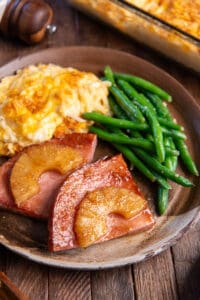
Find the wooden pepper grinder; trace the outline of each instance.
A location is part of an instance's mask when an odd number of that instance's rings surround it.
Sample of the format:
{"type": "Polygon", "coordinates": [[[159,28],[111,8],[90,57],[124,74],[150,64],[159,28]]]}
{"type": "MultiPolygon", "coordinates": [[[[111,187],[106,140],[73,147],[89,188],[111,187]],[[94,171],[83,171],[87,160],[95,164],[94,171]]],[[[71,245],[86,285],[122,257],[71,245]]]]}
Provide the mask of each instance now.
{"type": "Polygon", "coordinates": [[[44,37],[48,28],[52,21],[53,15],[53,11],[51,7],[46,3],[42,0],[0,0],[0,30],[5,36],[10,37],[17,37],[22,40],[29,44],[34,44],[40,42],[44,37]]]}

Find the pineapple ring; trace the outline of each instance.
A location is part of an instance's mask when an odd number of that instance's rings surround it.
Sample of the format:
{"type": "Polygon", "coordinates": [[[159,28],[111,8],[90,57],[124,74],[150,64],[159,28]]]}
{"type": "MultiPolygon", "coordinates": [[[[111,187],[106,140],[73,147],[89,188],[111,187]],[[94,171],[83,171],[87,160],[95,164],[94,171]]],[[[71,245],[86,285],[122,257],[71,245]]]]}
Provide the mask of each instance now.
{"type": "Polygon", "coordinates": [[[131,218],[142,210],[146,205],[146,201],[138,194],[131,190],[123,188],[115,187],[108,187],[91,191],[93,192],[88,192],[81,202],[78,208],[75,219],[74,228],[79,246],[86,247],[94,243],[107,233],[108,230],[106,220],[107,222],[107,216],[112,213],[120,215],[127,219],[131,218]]]}
{"type": "Polygon", "coordinates": [[[48,171],[55,171],[60,173],[64,175],[73,170],[77,167],[83,162],[84,158],[78,150],[72,148],[65,145],[52,143],[47,143],[42,145],[35,145],[27,148],[20,156],[14,165],[11,173],[10,180],[10,184],[11,190],[15,200],[16,205],[19,207],[30,198],[35,195],[39,192],[39,183],[38,185],[39,178],[42,174],[48,171]]]}

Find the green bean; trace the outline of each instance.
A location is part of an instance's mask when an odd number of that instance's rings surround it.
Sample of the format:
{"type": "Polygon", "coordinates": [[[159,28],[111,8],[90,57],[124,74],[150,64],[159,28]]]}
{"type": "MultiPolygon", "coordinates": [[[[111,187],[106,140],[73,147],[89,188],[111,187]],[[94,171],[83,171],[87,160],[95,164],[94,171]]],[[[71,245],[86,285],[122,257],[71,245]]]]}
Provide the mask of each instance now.
{"type": "MultiPolygon", "coordinates": [[[[114,100],[113,98],[109,96],[109,101],[110,107],[113,112],[118,118],[123,119],[127,119],[128,117],[125,113],[114,100]]],[[[163,133],[169,136],[177,136],[182,138],[185,139],[186,137],[184,133],[179,133],[176,131],[167,130],[167,128],[162,127],[162,131],[164,131],[163,133]]],[[[135,133],[131,133],[131,130],[130,132],[131,136],[135,136],[135,133]]],[[[171,124],[171,121],[166,120],[167,123],[170,124],[171,124]]],[[[158,118],[159,122],[161,119],[164,120],[164,119],[165,118],[158,118]]],[[[183,129],[179,127],[178,127],[177,128],[179,132],[179,129],[183,129]]],[[[151,135],[151,140],[152,142],[153,138],[151,135]]],[[[177,124],[176,124],[177,126],[181,126],[177,124]]],[[[169,127],[174,127],[170,125],[169,127]]],[[[160,122],[162,123],[162,121],[160,122]]],[[[172,123],[174,124],[176,123],[172,123]]],[[[135,127],[134,129],[136,129],[135,127]]],[[[163,122],[164,123],[165,121],[163,122]]],[[[137,134],[138,136],[138,133],[137,134]]],[[[156,133],[155,134],[156,136],[156,133]]]]}
{"type": "MultiPolygon", "coordinates": [[[[160,185],[158,189],[158,205],[157,203],[158,212],[161,216],[164,213],[167,208],[168,204],[169,190],[160,185]]],[[[170,155],[169,157],[168,155],[165,161],[165,166],[167,166],[170,170],[175,172],[177,165],[177,156],[170,155]]],[[[170,147],[175,150],[175,146],[173,141],[171,137],[167,137],[166,139],[165,137],[165,145],[170,147]]]]}
{"type": "MultiPolygon", "coordinates": [[[[155,96],[157,95],[148,94],[148,97],[153,104],[157,112],[159,123],[165,127],[174,129],[179,131],[183,131],[184,129],[184,127],[178,124],[173,120],[172,116],[167,107],[163,104],[161,99],[158,99],[160,98],[155,96]]],[[[184,134],[180,137],[186,138],[186,136],[184,134]]],[[[174,136],[176,136],[177,133],[176,132],[174,136]]]]}
{"type": "MultiPolygon", "coordinates": [[[[171,135],[174,138],[176,146],[180,152],[180,156],[185,166],[190,173],[197,176],[199,175],[199,173],[195,164],[188,150],[187,146],[183,140],[184,139],[186,139],[186,135],[182,132],[183,133],[179,133],[176,131],[167,131],[166,128],[162,127],[163,133],[169,136],[171,135]]],[[[157,109],[158,114],[166,118],[166,122],[171,121],[172,121],[172,117],[166,106],[164,106],[161,100],[152,95],[148,94],[149,97],[155,105],[155,108],[158,102],[160,106],[157,109]],[[161,108],[160,110],[158,109],[161,108]]],[[[174,159],[174,163],[176,166],[177,162],[176,158],[174,158],[174,159]]],[[[181,127],[181,130],[183,130],[183,127],[181,127]]]]}
{"type": "Polygon", "coordinates": [[[82,116],[84,119],[91,120],[95,121],[101,124],[109,125],[115,127],[127,129],[146,130],[148,129],[148,125],[144,123],[134,122],[132,121],[115,118],[108,116],[102,114],[97,112],[85,112],[87,113],[83,113],[82,116]]]}
{"type": "MultiPolygon", "coordinates": [[[[165,145],[166,156],[167,156],[165,160],[166,161],[170,155],[170,159],[175,156],[175,157],[179,156],[179,151],[173,146],[175,145],[165,145]]],[[[152,135],[151,134],[147,132],[145,136],[145,139],[149,140],[150,142],[154,143],[154,139],[152,135]]],[[[135,137],[142,137],[140,134],[140,136],[137,134],[133,135],[135,137]]],[[[172,137],[166,137],[169,139],[172,137]]]]}
{"type": "MultiPolygon", "coordinates": [[[[153,142],[150,141],[141,137],[137,137],[139,136],[137,134],[135,138],[133,137],[131,138],[122,132],[119,128],[106,126],[106,128],[112,132],[108,132],[108,131],[95,126],[90,126],[89,130],[93,133],[97,134],[98,137],[105,141],[112,143],[116,143],[128,145],[138,147],[149,151],[154,154],[155,152],[155,148],[153,142]]],[[[179,155],[178,151],[169,147],[166,147],[166,153],[169,155],[179,155]]]]}
{"type": "Polygon", "coordinates": [[[187,138],[184,132],[178,130],[172,129],[170,129],[170,130],[162,126],[161,129],[162,127],[162,133],[167,136],[170,136],[174,138],[178,138],[184,140],[187,138]]]}
{"type": "Polygon", "coordinates": [[[89,131],[90,129],[90,132],[97,134],[101,139],[112,143],[114,142],[115,143],[123,144],[140,147],[147,150],[152,151],[154,151],[154,147],[153,143],[143,138],[130,138],[124,134],[110,133],[106,131],[94,126],[90,126],[89,131]]]}
{"type": "Polygon", "coordinates": [[[123,154],[135,167],[137,167],[140,172],[153,182],[157,179],[156,178],[152,172],[145,166],[129,148],[123,145],[115,143],[113,143],[113,146],[123,154]]]}
{"type": "Polygon", "coordinates": [[[167,118],[171,118],[171,115],[165,103],[163,103],[163,102],[160,98],[160,97],[149,92],[144,93],[154,106],[158,116],[160,117],[167,118]]]}
{"type": "Polygon", "coordinates": [[[149,112],[148,114],[147,112],[147,117],[151,126],[152,131],[154,139],[155,147],[156,147],[156,151],[158,158],[160,162],[163,162],[165,158],[165,150],[163,142],[163,137],[162,130],[155,116],[149,112]]]}
{"type": "MultiPolygon", "coordinates": [[[[167,146],[166,144],[165,148],[166,154],[167,155],[166,159],[167,159],[169,155],[171,160],[172,160],[172,158],[176,157],[176,161],[177,160],[177,156],[179,156],[179,151],[172,146],[167,146]]],[[[137,131],[130,131],[131,138],[132,137],[139,138],[143,138],[141,134],[137,131]]],[[[154,140],[152,135],[147,133],[145,137],[145,139],[149,140],[150,142],[154,143],[154,140]]]]}
{"type": "Polygon", "coordinates": [[[160,185],[167,189],[170,189],[170,187],[166,180],[162,176],[157,174],[153,171],[153,173],[144,165],[142,161],[140,161],[133,151],[132,151],[127,147],[123,145],[114,143],[113,146],[118,150],[134,165],[142,174],[153,182],[155,181],[159,182],[160,185]]]}
{"type": "MultiPolygon", "coordinates": [[[[165,148],[166,155],[166,159],[165,159],[166,161],[169,155],[171,158],[175,156],[175,157],[179,156],[179,151],[173,147],[169,146],[166,145],[165,148]]],[[[139,132],[135,131],[131,132],[130,133],[131,137],[144,139],[144,140],[148,140],[150,142],[154,145],[154,140],[152,136],[150,135],[147,139],[146,137],[144,138],[142,136],[139,132]]],[[[155,154],[155,148],[154,151],[152,151],[152,154],[155,154]]],[[[149,149],[150,150],[151,152],[151,149],[149,149]]],[[[143,149],[145,149],[144,147],[143,149]]],[[[146,150],[148,150],[147,148],[146,150]]]]}
{"type": "Polygon", "coordinates": [[[109,101],[111,110],[117,118],[108,122],[101,119],[95,121],[106,126],[107,131],[92,126],[91,131],[95,133],[101,138],[111,143],[117,149],[139,170],[150,180],[158,182],[157,208],[160,215],[164,213],[167,207],[169,194],[170,185],[168,179],[187,187],[193,186],[192,182],[182,176],[175,173],[177,165],[179,152],[184,165],[193,175],[198,175],[198,171],[185,143],[186,136],[184,132],[184,128],[174,120],[168,108],[162,100],[171,101],[171,96],[154,84],[144,79],[134,76],[126,74],[114,73],[108,65],[104,70],[105,79],[111,82],[109,101]],[[144,129],[129,128],[129,123],[121,123],[121,121],[127,121],[133,123],[145,122],[145,117],[148,123],[144,129]],[[142,114],[142,119],[139,118],[136,111],[142,114]],[[120,88],[116,87],[116,81],[120,88]],[[124,133],[120,129],[125,129],[124,133]],[[146,141],[143,136],[147,137],[146,141]],[[157,157],[153,155],[157,154],[157,157]]]}
{"type": "Polygon", "coordinates": [[[115,84],[114,76],[111,68],[109,67],[111,66],[106,66],[104,69],[104,74],[105,78],[111,82],[113,84],[115,84]]]}
{"type": "Polygon", "coordinates": [[[163,162],[165,158],[165,150],[163,142],[163,137],[162,130],[156,116],[154,109],[152,105],[144,95],[140,94],[127,82],[123,80],[118,80],[117,82],[122,89],[127,95],[129,97],[133,100],[135,104],[139,106],[140,109],[144,114],[148,120],[153,134],[156,150],[158,156],[159,162],[163,162]]]}
{"type": "Polygon", "coordinates": [[[136,119],[141,122],[144,122],[145,120],[144,116],[142,114],[136,105],[135,106],[124,93],[117,87],[113,85],[109,89],[111,93],[115,98],[120,107],[122,108],[131,119],[132,120],[133,118],[136,119]]]}
{"type": "Polygon", "coordinates": [[[165,91],[156,85],[147,80],[144,79],[137,76],[130,75],[121,73],[114,73],[114,77],[118,79],[122,79],[129,82],[137,87],[141,88],[148,91],[152,92],[152,93],[157,95],[163,99],[170,102],[172,101],[172,97],[165,91]]]}
{"type": "Polygon", "coordinates": [[[154,142],[154,139],[151,133],[149,132],[148,131],[145,135],[145,138],[153,142],[154,142]]]}
{"type": "Polygon", "coordinates": [[[190,173],[197,176],[199,175],[199,173],[195,164],[188,150],[188,148],[184,141],[180,139],[175,139],[175,142],[176,146],[180,153],[180,156],[185,166],[190,173]]]}
{"type": "MultiPolygon", "coordinates": [[[[170,146],[165,146],[165,150],[167,157],[170,156],[171,158],[174,157],[178,157],[179,155],[179,151],[176,149],[170,146]]],[[[149,136],[149,139],[143,138],[141,134],[139,132],[135,131],[131,132],[133,131],[130,132],[131,137],[138,138],[142,138],[149,141],[150,143],[151,141],[154,145],[154,141],[152,136],[152,140],[149,136]]],[[[153,152],[152,150],[152,154],[155,154],[155,149],[154,150],[153,152]]],[[[149,149],[150,151],[151,153],[151,149],[149,149]]],[[[143,149],[145,149],[144,147],[143,149]]],[[[155,145],[154,147],[155,148],[155,145]]]]}
{"type": "Polygon", "coordinates": [[[129,147],[116,143],[111,144],[119,151],[124,155],[132,165],[133,166],[137,168],[141,173],[151,181],[153,182],[156,181],[156,178],[152,172],[147,168],[146,167],[138,158],[129,147]]]}
{"type": "Polygon", "coordinates": [[[164,189],[170,190],[171,188],[171,187],[166,178],[165,178],[158,173],[151,169],[152,174],[153,173],[156,178],[156,182],[160,183],[159,184],[159,186],[160,186],[164,189]]]}
{"type": "MultiPolygon", "coordinates": [[[[175,155],[171,154],[170,158],[171,162],[171,166],[173,171],[175,171],[177,167],[178,162],[178,158],[177,155],[175,155]]],[[[171,150],[172,149],[177,150],[173,140],[172,137],[168,137],[168,144],[171,150]]],[[[180,152],[179,153],[180,155],[180,152]]]]}
{"type": "Polygon", "coordinates": [[[157,201],[158,201],[157,206],[158,211],[159,215],[165,214],[163,213],[166,211],[168,204],[169,193],[169,189],[163,188],[163,186],[161,186],[158,188],[158,192],[157,201]]]}
{"type": "MultiPolygon", "coordinates": [[[[173,163],[172,156],[174,155],[167,155],[165,160],[164,165],[170,169],[171,170],[173,170],[173,163]]],[[[165,137],[164,142],[165,147],[170,147],[170,140],[169,142],[170,137],[165,137]]]]}
{"type": "Polygon", "coordinates": [[[121,108],[113,98],[111,95],[109,95],[108,100],[110,108],[113,113],[117,118],[121,119],[128,120],[128,116],[126,114],[122,108],[121,110],[121,108]]]}
{"type": "Polygon", "coordinates": [[[175,182],[183,186],[190,187],[194,186],[193,185],[193,183],[186,178],[182,176],[177,174],[170,170],[165,166],[160,163],[159,162],[159,161],[142,150],[137,148],[134,148],[134,152],[150,167],[157,172],[163,176],[170,179],[175,182]]]}
{"type": "MultiPolygon", "coordinates": [[[[179,152],[178,150],[173,148],[170,146],[165,146],[166,154],[166,156],[170,156],[174,157],[172,156],[178,157],[180,153],[179,152]]],[[[167,160],[167,157],[166,158],[167,160]]]]}
{"type": "Polygon", "coordinates": [[[139,132],[134,130],[130,130],[129,133],[131,137],[139,138],[143,138],[142,134],[139,132]]]}
{"type": "MultiPolygon", "coordinates": [[[[111,111],[112,111],[117,118],[126,120],[130,120],[126,114],[121,108],[115,101],[111,95],[108,98],[109,103],[111,111]]],[[[129,129],[130,136],[135,137],[141,137],[142,139],[142,135],[139,132],[134,129],[129,129]]]]}
{"type": "Polygon", "coordinates": [[[179,131],[183,131],[185,129],[182,126],[176,123],[172,120],[167,119],[162,117],[157,117],[160,124],[161,125],[168,128],[174,129],[179,131]]]}
{"type": "Polygon", "coordinates": [[[163,104],[161,99],[155,95],[149,94],[148,92],[147,96],[150,100],[154,106],[156,110],[158,116],[158,120],[160,124],[168,128],[177,129],[175,130],[183,131],[184,129],[181,125],[177,124],[173,119],[167,107],[163,104]]]}
{"type": "Polygon", "coordinates": [[[149,102],[147,98],[145,98],[143,94],[138,93],[138,91],[126,81],[121,79],[120,78],[117,82],[119,86],[126,95],[133,101],[136,106],[138,106],[141,111],[145,114],[147,110],[150,110],[152,114],[153,110],[155,112],[153,105],[149,102]]]}
{"type": "MultiPolygon", "coordinates": [[[[110,134],[107,132],[99,128],[92,126],[90,128],[90,132],[97,134],[100,138],[106,141],[112,142],[112,143],[118,150],[123,148],[126,154],[120,150],[126,157],[128,156],[131,163],[132,164],[136,166],[137,168],[143,172],[147,172],[145,167],[145,169],[144,170],[144,165],[139,160],[133,153],[129,148],[124,145],[116,143],[116,141],[122,143],[126,142],[126,141],[130,143],[130,139],[118,129],[117,128],[111,129],[117,134],[110,134]],[[117,144],[118,148],[116,146],[117,144]],[[132,159],[129,158],[132,157],[132,159]]],[[[159,182],[162,187],[166,189],[170,189],[171,188],[169,184],[167,183],[166,179],[161,176],[161,175],[154,171],[150,171],[150,173],[154,174],[155,177],[157,182],[159,182]]],[[[143,139],[134,139],[138,141],[143,139]]],[[[148,175],[147,176],[149,179],[148,175]]]]}

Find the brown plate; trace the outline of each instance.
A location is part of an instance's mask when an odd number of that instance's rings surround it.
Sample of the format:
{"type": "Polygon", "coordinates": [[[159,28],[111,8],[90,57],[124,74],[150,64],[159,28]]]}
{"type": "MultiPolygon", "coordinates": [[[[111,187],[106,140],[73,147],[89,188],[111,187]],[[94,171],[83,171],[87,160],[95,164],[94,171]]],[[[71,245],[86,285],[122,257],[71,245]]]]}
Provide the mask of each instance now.
{"type": "MultiPolygon", "coordinates": [[[[113,267],[138,262],[155,255],[159,253],[176,242],[187,229],[198,213],[200,204],[200,188],[199,179],[189,175],[181,165],[178,170],[179,173],[186,176],[194,182],[195,186],[192,188],[186,188],[173,184],[173,188],[170,192],[170,200],[169,207],[165,215],[161,217],[156,217],[157,222],[154,229],[145,233],[126,236],[83,249],[70,250],[60,253],[51,253],[47,251],[47,224],[33,219],[4,211],[0,211],[0,243],[15,252],[37,262],[54,266],[77,269],[95,269],[113,267]]],[[[134,73],[152,81],[167,90],[173,97],[173,103],[168,106],[174,116],[185,128],[188,137],[187,142],[193,157],[200,170],[200,158],[199,154],[200,144],[200,109],[196,102],[184,88],[173,78],[160,69],[145,61],[139,58],[126,53],[109,49],[89,47],[67,47],[69,48],[51,49],[46,50],[24,57],[20,57],[6,65],[0,68],[0,78],[13,73],[18,69],[30,64],[45,63],[54,63],[63,66],[68,66],[95,73],[101,76],[104,66],[109,64],[115,71],[134,73]]],[[[134,172],[135,177],[143,192],[148,199],[153,211],[154,211],[155,192],[155,185],[151,184],[135,171],[134,172]]],[[[96,158],[111,153],[111,149],[107,144],[102,147],[99,143],[96,158]]]]}

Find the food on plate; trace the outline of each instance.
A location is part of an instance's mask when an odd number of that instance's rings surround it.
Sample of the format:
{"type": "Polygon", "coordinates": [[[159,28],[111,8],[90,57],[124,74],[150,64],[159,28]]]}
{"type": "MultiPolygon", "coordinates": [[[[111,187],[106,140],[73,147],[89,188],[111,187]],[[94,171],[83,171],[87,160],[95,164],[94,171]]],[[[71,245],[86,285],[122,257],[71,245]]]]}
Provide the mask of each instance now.
{"type": "Polygon", "coordinates": [[[40,143],[55,137],[60,137],[66,133],[81,132],[88,132],[88,122],[81,118],[82,112],[95,110],[104,114],[110,114],[109,106],[107,97],[109,82],[103,82],[94,74],[90,72],[84,72],[71,68],[66,68],[51,64],[41,64],[37,65],[31,65],[19,70],[16,74],[3,78],[0,83],[0,155],[12,155],[28,145],[40,143]]]}
{"type": "Polygon", "coordinates": [[[0,169],[0,207],[20,212],[34,217],[43,218],[47,218],[53,201],[60,186],[68,174],[78,168],[92,160],[96,146],[97,140],[95,135],[85,133],[73,133],[59,139],[53,139],[49,141],[27,147],[3,164],[0,169]]]}
{"type": "Polygon", "coordinates": [[[48,247],[50,251],[59,251],[81,247],[86,247],[131,233],[135,233],[152,228],[155,223],[154,217],[143,195],[133,178],[128,168],[123,156],[146,177],[158,185],[157,208],[159,214],[163,214],[167,208],[171,181],[186,187],[192,187],[193,183],[185,177],[176,173],[179,155],[187,170],[192,174],[198,176],[198,170],[188,150],[184,128],[174,120],[166,104],[172,101],[171,95],[160,87],[146,79],[133,75],[113,72],[108,65],[104,70],[104,77],[101,81],[93,74],[54,65],[40,65],[28,67],[19,71],[16,75],[5,78],[0,85],[0,100],[2,117],[0,117],[0,137],[9,154],[18,152],[0,167],[0,207],[34,217],[48,219],[48,230],[49,234],[48,247]],[[92,163],[97,143],[97,137],[109,143],[120,153],[112,157],[104,157],[92,163]],[[13,148],[15,144],[12,139],[13,131],[17,142],[17,148],[13,148]],[[75,131],[86,131],[91,133],[71,133],[75,131]],[[3,99],[3,87],[5,94],[3,99]]]}
{"type": "Polygon", "coordinates": [[[183,127],[174,120],[167,106],[165,101],[171,102],[172,98],[168,93],[155,84],[140,77],[128,74],[114,73],[110,67],[106,66],[104,70],[104,80],[110,81],[111,85],[109,88],[109,104],[114,117],[106,116],[97,112],[87,112],[82,115],[85,119],[96,122],[96,126],[90,126],[90,132],[97,134],[99,138],[110,143],[120,152],[144,175],[153,182],[158,182],[157,211],[162,215],[167,209],[170,185],[168,179],[187,187],[192,187],[193,183],[186,178],[176,173],[179,154],[183,164],[191,174],[198,176],[198,170],[190,154],[185,140],[187,138],[183,127]]]}
{"type": "Polygon", "coordinates": [[[49,219],[49,250],[56,251],[74,248],[82,246],[86,247],[92,244],[108,240],[130,233],[135,233],[142,230],[143,231],[152,227],[155,222],[152,214],[144,197],[137,186],[121,154],[109,158],[101,159],[93,163],[88,164],[70,174],[61,187],[54,203],[51,215],[49,219]]]}
{"type": "Polygon", "coordinates": [[[146,208],[146,202],[142,196],[138,195],[138,193],[134,191],[124,188],[115,187],[111,186],[111,187],[97,189],[91,192],[87,193],[83,200],[81,202],[78,208],[75,220],[74,231],[75,231],[78,244],[82,247],[86,247],[94,243],[100,239],[104,236],[103,240],[110,239],[123,234],[123,230],[126,235],[130,225],[130,222],[127,226],[125,222],[119,223],[118,227],[115,221],[115,227],[109,233],[109,238],[107,232],[108,231],[107,224],[107,219],[111,213],[112,214],[118,215],[117,220],[123,219],[127,220],[134,217],[139,213],[146,208]]]}

